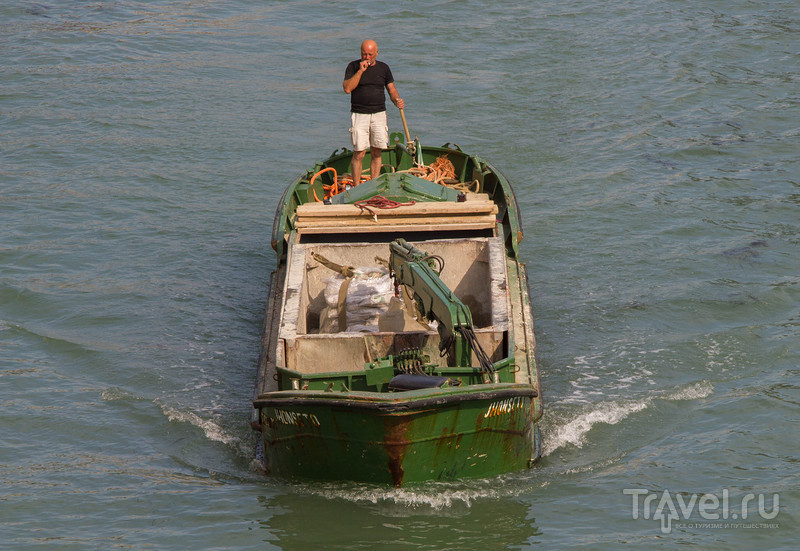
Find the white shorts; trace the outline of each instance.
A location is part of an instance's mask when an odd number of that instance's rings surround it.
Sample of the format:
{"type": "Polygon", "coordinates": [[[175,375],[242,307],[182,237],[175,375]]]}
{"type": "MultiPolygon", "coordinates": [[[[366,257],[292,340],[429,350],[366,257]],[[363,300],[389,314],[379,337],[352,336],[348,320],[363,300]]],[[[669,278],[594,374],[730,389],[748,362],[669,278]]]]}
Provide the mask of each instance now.
{"type": "Polygon", "coordinates": [[[369,114],[351,113],[351,141],[354,151],[364,151],[369,147],[387,149],[389,141],[386,110],[375,114],[369,114]]]}

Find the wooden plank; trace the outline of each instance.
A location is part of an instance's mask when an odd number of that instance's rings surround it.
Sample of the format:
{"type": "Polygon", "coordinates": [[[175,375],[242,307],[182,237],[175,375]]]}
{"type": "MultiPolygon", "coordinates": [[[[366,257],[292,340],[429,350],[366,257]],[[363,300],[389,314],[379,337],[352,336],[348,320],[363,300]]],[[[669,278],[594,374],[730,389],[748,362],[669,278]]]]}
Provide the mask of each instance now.
{"type": "Polygon", "coordinates": [[[275,349],[279,326],[276,321],[280,316],[280,309],[282,305],[281,297],[283,289],[283,280],[285,276],[285,266],[281,266],[278,270],[271,273],[269,295],[265,312],[265,318],[262,329],[261,347],[259,357],[256,394],[274,390],[278,390],[277,382],[273,379],[273,375],[276,371],[276,353],[275,349]]]}
{"type": "MultiPolygon", "coordinates": [[[[399,207],[392,209],[382,209],[372,208],[371,210],[385,216],[393,216],[453,214],[461,213],[466,214],[482,214],[486,213],[495,214],[499,211],[496,204],[490,201],[468,201],[463,203],[453,202],[445,202],[435,203],[429,202],[399,207]]],[[[297,218],[355,216],[370,216],[369,212],[354,205],[325,205],[321,203],[307,203],[297,207],[297,218]]]]}
{"type": "Polygon", "coordinates": [[[463,208],[460,204],[450,203],[455,206],[424,207],[416,208],[412,206],[390,209],[361,209],[353,205],[338,205],[322,209],[308,209],[298,208],[296,217],[301,218],[331,218],[349,216],[371,216],[370,211],[387,216],[429,216],[459,214],[469,215],[488,214],[495,214],[499,211],[495,203],[485,203],[476,208],[463,208]]]}
{"type": "Polygon", "coordinates": [[[437,217],[434,219],[426,218],[391,218],[383,217],[379,214],[376,219],[372,217],[343,217],[331,219],[321,219],[299,220],[294,224],[298,230],[306,228],[322,226],[332,227],[377,226],[386,224],[397,225],[408,225],[431,224],[446,225],[464,223],[484,223],[492,225],[496,222],[494,215],[474,216],[461,216],[437,217]]]}
{"type": "Polygon", "coordinates": [[[416,221],[435,220],[447,218],[457,219],[476,218],[496,218],[497,213],[488,211],[478,212],[444,212],[429,214],[428,213],[420,214],[416,213],[388,212],[380,210],[373,213],[366,212],[362,213],[352,213],[333,216],[312,216],[314,217],[303,216],[297,217],[294,221],[295,225],[306,223],[324,223],[329,221],[344,220],[374,220],[375,218],[387,220],[407,220],[416,221]]]}
{"type": "Polygon", "coordinates": [[[495,227],[496,222],[493,218],[490,222],[453,223],[445,225],[437,222],[424,224],[394,224],[388,223],[357,226],[328,226],[322,225],[303,228],[298,228],[298,233],[303,234],[344,233],[362,233],[381,232],[404,231],[418,231],[422,232],[447,230],[452,231],[491,229],[495,227]]]}

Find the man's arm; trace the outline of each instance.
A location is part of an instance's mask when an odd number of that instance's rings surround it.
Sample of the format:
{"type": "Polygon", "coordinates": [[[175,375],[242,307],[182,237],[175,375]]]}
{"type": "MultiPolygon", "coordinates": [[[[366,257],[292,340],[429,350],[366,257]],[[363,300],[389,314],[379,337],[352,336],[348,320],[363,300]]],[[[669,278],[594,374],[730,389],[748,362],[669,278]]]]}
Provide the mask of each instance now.
{"type": "Polygon", "coordinates": [[[360,63],[359,68],[353,76],[343,81],[343,89],[346,94],[350,94],[359,84],[362,76],[364,72],[369,66],[369,62],[363,59],[360,63]]]}
{"type": "Polygon", "coordinates": [[[391,100],[397,108],[402,109],[404,108],[404,100],[400,98],[400,97],[393,82],[386,85],[386,88],[389,94],[391,100]]]}

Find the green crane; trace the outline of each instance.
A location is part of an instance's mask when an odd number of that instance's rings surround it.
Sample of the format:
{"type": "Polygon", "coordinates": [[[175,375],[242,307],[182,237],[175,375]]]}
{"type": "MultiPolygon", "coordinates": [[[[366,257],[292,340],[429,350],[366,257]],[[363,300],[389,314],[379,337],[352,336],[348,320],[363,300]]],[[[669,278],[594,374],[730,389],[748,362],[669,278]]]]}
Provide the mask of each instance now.
{"type": "Polygon", "coordinates": [[[471,367],[473,351],[478,359],[482,371],[489,373],[494,371],[495,367],[479,344],[474,332],[472,317],[469,309],[442,281],[439,276],[445,264],[441,257],[429,254],[407,243],[403,238],[391,242],[389,264],[396,282],[410,289],[421,314],[431,321],[437,321],[440,338],[440,353],[451,352],[451,367],[471,367]]]}

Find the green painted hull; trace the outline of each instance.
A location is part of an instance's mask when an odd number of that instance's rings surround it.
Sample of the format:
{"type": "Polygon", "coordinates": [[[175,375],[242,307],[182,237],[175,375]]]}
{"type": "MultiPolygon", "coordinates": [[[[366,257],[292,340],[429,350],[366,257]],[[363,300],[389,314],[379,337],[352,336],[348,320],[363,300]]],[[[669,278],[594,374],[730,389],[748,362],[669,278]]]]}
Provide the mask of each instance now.
{"type": "MultiPolygon", "coordinates": [[[[496,219],[487,233],[438,232],[434,238],[414,232],[407,238],[419,240],[489,242],[498,252],[488,273],[502,272],[506,279],[499,288],[507,295],[508,315],[485,330],[495,334],[495,353],[498,370],[490,377],[476,368],[439,367],[429,374],[452,378],[458,386],[391,391],[386,388],[390,377],[398,371],[383,367],[371,370],[372,352],[365,352],[368,363],[353,367],[352,342],[362,338],[356,334],[317,345],[330,353],[318,352],[305,361],[308,344],[325,337],[299,327],[309,323],[294,306],[294,319],[286,311],[302,292],[290,284],[293,265],[303,266],[310,250],[324,245],[338,252],[342,242],[364,247],[386,244],[398,235],[361,235],[314,236],[304,245],[295,224],[297,209],[323,192],[324,175],[314,183],[315,173],[332,168],[340,174],[349,170],[351,152],[336,153],[312,168],[288,187],[276,211],[272,245],[278,256],[278,266],[272,278],[265,318],[251,426],[260,433],[265,470],[271,475],[289,479],[320,480],[344,480],[399,486],[427,481],[481,478],[531,468],[540,455],[539,421],[542,410],[526,269],[518,258],[522,233],[516,201],[507,179],[485,162],[451,147],[417,149],[416,160],[402,144],[384,153],[384,162],[400,172],[422,159],[426,165],[445,153],[454,163],[461,180],[476,179],[481,190],[497,207],[496,219]]],[[[406,202],[406,191],[418,202],[462,200],[451,190],[392,173],[334,197],[334,204],[353,203],[375,194],[406,202]]],[[[367,350],[377,347],[390,354],[436,337],[424,334],[378,333],[363,337],[367,350]]]]}
{"type": "Polygon", "coordinates": [[[533,422],[532,405],[536,392],[526,385],[496,384],[469,388],[419,390],[401,397],[357,392],[343,397],[328,392],[302,393],[281,392],[262,396],[255,404],[261,407],[260,423],[270,471],[278,476],[325,480],[341,479],[398,486],[429,480],[451,480],[457,478],[480,478],[531,467],[539,451],[538,433],[533,422]]]}

